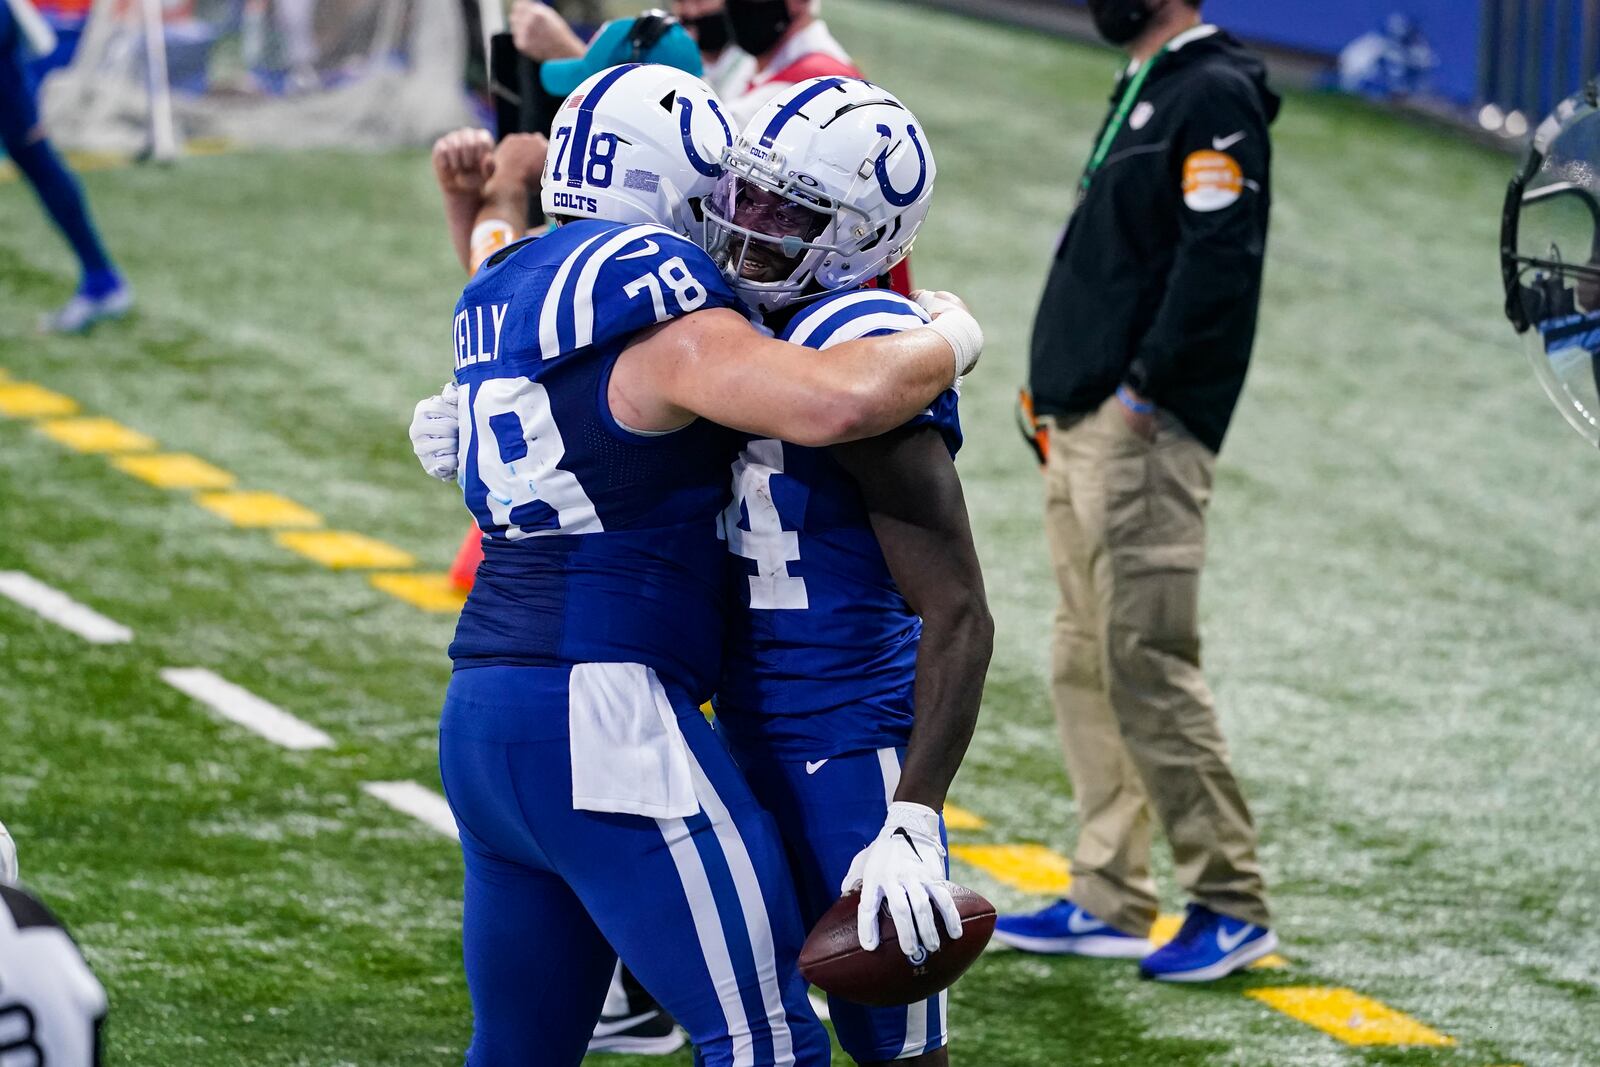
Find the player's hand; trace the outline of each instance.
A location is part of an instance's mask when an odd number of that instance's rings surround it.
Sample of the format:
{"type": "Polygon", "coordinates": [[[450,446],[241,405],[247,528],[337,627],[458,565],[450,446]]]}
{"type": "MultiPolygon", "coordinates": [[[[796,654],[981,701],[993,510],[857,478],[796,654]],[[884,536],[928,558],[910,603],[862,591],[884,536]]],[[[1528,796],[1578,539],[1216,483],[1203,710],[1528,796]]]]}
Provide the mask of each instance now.
{"type": "Polygon", "coordinates": [[[515,46],[523,55],[538,61],[577,57],[585,54],[585,46],[558,12],[547,4],[523,0],[516,0],[509,14],[509,24],[515,46]]]}
{"type": "Polygon", "coordinates": [[[942,314],[953,311],[970,312],[967,306],[956,294],[945,291],[927,290],[916,290],[911,293],[912,300],[929,312],[930,316],[936,319],[942,314]]]}
{"type": "Polygon", "coordinates": [[[458,385],[451,381],[440,392],[421,401],[416,405],[409,431],[414,453],[428,474],[443,481],[455,481],[458,469],[459,418],[457,404],[458,385]]]}
{"type": "Polygon", "coordinates": [[[963,301],[952,293],[941,291],[917,290],[911,294],[911,299],[929,313],[932,321],[928,327],[939,333],[955,352],[955,378],[959,379],[975,367],[983,351],[985,340],[981,326],[968,310],[963,301]]]}
{"type": "Polygon", "coordinates": [[[481,195],[485,185],[495,171],[495,142],[487,130],[474,128],[460,128],[442,136],[433,144],[432,160],[437,182],[445,192],[452,194],[481,195]]]}
{"type": "Polygon", "coordinates": [[[875,839],[854,858],[840,890],[844,894],[859,886],[861,893],[857,916],[859,942],[866,951],[874,951],[880,943],[879,903],[886,903],[893,919],[900,950],[908,957],[916,958],[920,946],[933,953],[942,945],[934,909],[943,917],[948,937],[960,938],[962,930],[961,917],[949,890],[938,813],[923,805],[907,802],[891,803],[883,828],[875,839]]]}
{"type": "Polygon", "coordinates": [[[538,194],[549,145],[547,138],[539,133],[507,135],[494,150],[494,175],[486,190],[486,197],[491,198],[503,191],[508,191],[520,196],[538,194]]]}

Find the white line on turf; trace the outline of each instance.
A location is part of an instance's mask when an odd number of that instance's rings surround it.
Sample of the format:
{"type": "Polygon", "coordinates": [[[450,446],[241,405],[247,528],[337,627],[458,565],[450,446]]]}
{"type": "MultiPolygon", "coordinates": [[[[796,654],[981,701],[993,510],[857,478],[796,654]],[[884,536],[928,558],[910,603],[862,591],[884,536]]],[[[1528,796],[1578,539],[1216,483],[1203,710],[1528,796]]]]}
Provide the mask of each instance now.
{"type": "Polygon", "coordinates": [[[458,837],[457,826],[445,798],[436,792],[411,781],[363,782],[363,790],[401,813],[412,816],[434,830],[453,839],[458,837]]]}
{"type": "Polygon", "coordinates": [[[248,729],[268,740],[290,749],[301,750],[333,747],[333,740],[329,735],[242,688],[203,668],[165,668],[160,671],[161,678],[168,684],[207,705],[224,718],[248,729]]]}
{"type": "Polygon", "coordinates": [[[71,598],[64,593],[20,571],[2,571],[0,575],[0,593],[48,620],[95,644],[126,643],[132,639],[132,631],[71,598]]]}

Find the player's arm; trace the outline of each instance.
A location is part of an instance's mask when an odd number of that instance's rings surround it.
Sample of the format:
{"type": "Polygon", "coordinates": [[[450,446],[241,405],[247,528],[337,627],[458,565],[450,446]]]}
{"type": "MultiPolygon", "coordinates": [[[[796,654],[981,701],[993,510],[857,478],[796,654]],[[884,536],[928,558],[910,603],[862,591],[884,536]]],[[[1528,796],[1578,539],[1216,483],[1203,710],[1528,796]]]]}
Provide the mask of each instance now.
{"type": "Polygon", "coordinates": [[[610,399],[616,418],[641,430],[669,430],[701,417],[734,429],[810,446],[823,446],[874,436],[909,421],[975,363],[982,349],[982,330],[960,302],[942,293],[924,296],[936,316],[929,326],[881,337],[865,338],[817,351],[765,336],[735,311],[722,309],[700,312],[664,323],[630,346],[619,360],[611,380],[610,399]]]}
{"type": "Polygon", "coordinates": [[[960,480],[942,436],[933,426],[906,428],[875,438],[835,447],[831,454],[856,479],[890,573],[911,608],[922,618],[923,628],[916,661],[913,728],[894,799],[940,810],[974,733],[993,642],[993,626],[960,480]]]}
{"type": "Polygon", "coordinates": [[[469,259],[471,234],[483,201],[484,188],[494,169],[494,144],[492,136],[484,129],[462,128],[443,135],[433,145],[431,159],[436,179],[443,197],[446,223],[453,247],[463,267],[470,272],[474,266],[469,259]]]}
{"type": "Polygon", "coordinates": [[[947,885],[939,811],[971,739],[979,711],[984,679],[992,649],[992,624],[959,478],[942,436],[933,426],[918,426],[831,449],[831,454],[856,479],[887,565],[908,604],[924,619],[914,681],[914,722],[897,790],[880,833],[854,858],[841,890],[847,892],[859,886],[858,938],[869,951],[878,946],[880,900],[889,906],[902,952],[914,957],[919,945],[936,952],[942,944],[934,912],[941,914],[948,937],[961,936],[960,916],[947,885]]]}
{"type": "Polygon", "coordinates": [[[467,262],[469,273],[475,273],[479,266],[494,253],[525,236],[529,225],[528,206],[530,198],[538,196],[549,143],[543,134],[509,134],[495,147],[492,172],[484,185],[481,200],[473,220],[467,262]]]}

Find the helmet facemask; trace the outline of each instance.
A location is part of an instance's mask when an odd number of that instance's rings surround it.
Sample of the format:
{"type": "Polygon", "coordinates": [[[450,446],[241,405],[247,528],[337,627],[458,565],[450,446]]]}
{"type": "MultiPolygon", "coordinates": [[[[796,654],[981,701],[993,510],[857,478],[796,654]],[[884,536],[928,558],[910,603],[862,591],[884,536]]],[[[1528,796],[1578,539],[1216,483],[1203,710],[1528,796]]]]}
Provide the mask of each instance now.
{"type": "Polygon", "coordinates": [[[818,274],[830,256],[847,259],[878,240],[878,229],[861,210],[823,192],[809,176],[786,170],[784,157],[773,152],[767,164],[751,158],[747,144],[723,154],[724,173],[705,205],[708,251],[746,302],[767,313],[803,299],[815,298],[826,291],[818,281],[818,274]]]}
{"type": "Polygon", "coordinates": [[[1563,104],[1539,129],[1532,151],[1508,191],[1502,226],[1502,271],[1507,295],[1506,314],[1520,335],[1540,383],[1567,421],[1592,443],[1600,445],[1600,118],[1595,85],[1563,104]]]}

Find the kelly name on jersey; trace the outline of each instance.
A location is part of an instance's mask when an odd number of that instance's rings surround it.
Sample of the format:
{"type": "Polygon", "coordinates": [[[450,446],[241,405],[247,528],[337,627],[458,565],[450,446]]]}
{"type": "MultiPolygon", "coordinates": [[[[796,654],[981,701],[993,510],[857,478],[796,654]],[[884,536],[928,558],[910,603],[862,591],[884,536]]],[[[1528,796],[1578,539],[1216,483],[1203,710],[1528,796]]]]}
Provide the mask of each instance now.
{"type": "Polygon", "coordinates": [[[625,347],[641,330],[704,308],[743,308],[716,267],[700,248],[661,226],[570,221],[546,236],[512,245],[493,256],[465,288],[455,312],[452,334],[459,390],[463,495],[485,536],[485,555],[450,651],[457,665],[559,665],[629,657],[699,693],[715,678],[724,602],[717,519],[727,499],[726,470],[737,447],[731,433],[701,420],[668,434],[641,434],[615,422],[606,399],[611,372],[625,347]],[[659,576],[646,590],[638,585],[640,572],[659,576]]]}

